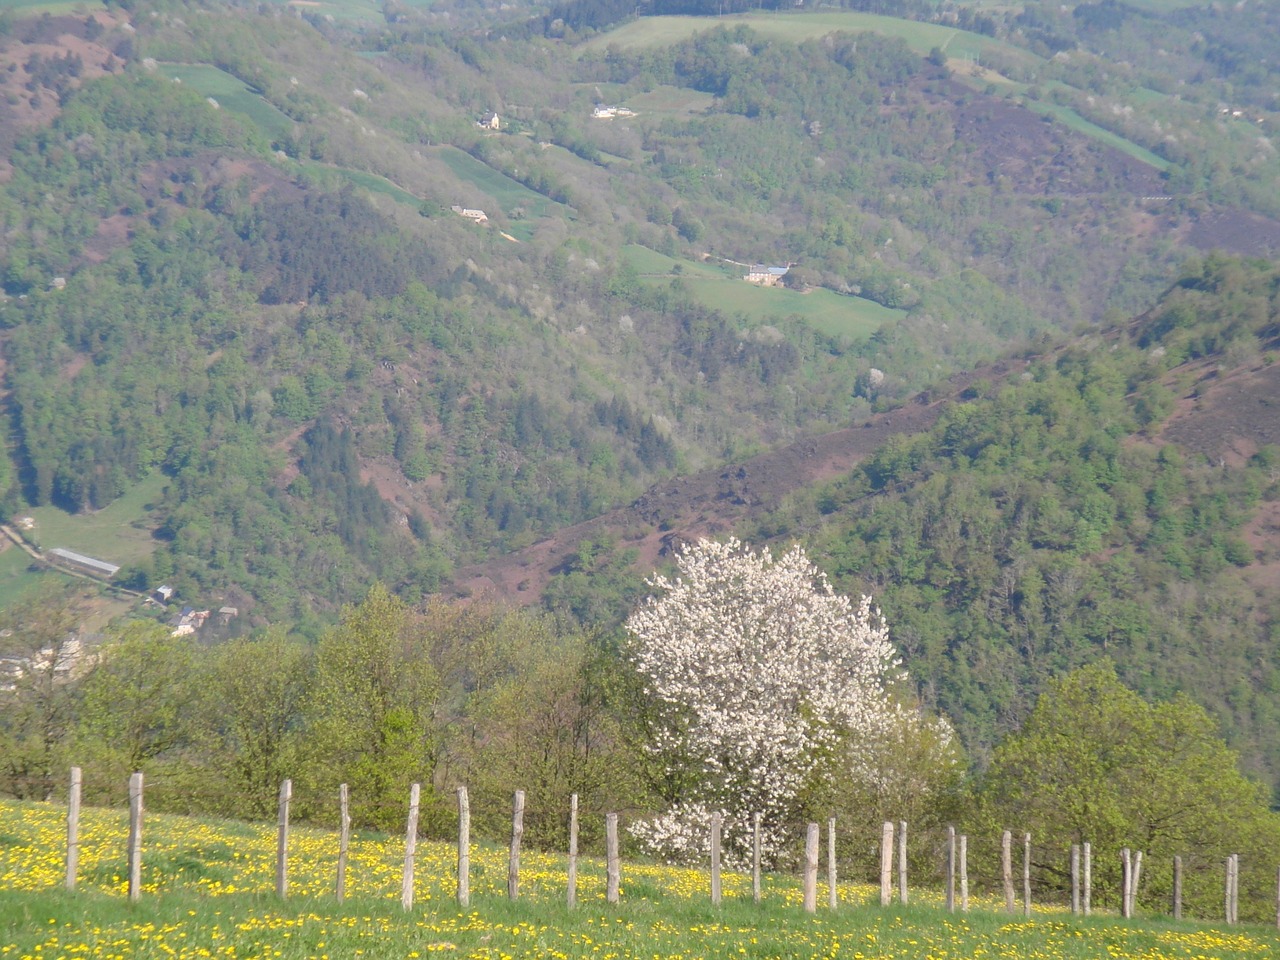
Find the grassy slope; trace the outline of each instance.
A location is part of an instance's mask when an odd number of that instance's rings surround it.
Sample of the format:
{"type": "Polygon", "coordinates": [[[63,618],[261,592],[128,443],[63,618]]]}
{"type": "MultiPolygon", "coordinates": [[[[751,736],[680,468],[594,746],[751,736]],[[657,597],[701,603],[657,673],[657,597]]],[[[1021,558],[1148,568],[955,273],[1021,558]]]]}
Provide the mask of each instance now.
{"type": "Polygon", "coordinates": [[[795,877],[766,875],[762,906],[752,904],[748,876],[726,872],[723,907],[710,906],[706,871],[623,863],[621,903],[609,906],[604,899],[603,863],[591,856],[580,861],[578,910],[564,908],[565,858],[524,851],[519,902],[506,900],[506,850],[473,843],[470,910],[459,910],[454,899],[454,846],[427,842],[418,847],[414,909],[406,914],[398,903],[403,841],[357,836],[352,844],[348,902],[338,905],[330,894],[337,842],[333,833],[295,828],[290,845],[290,900],[273,897],[275,827],[149,815],[143,830],[143,898],[134,906],[124,899],[126,816],[119,810],[87,809],[82,817],[80,891],[71,895],[61,889],[65,813],[59,806],[0,801],[0,944],[5,957],[122,955],[136,957],[416,958],[434,954],[481,957],[876,957],[885,960],[988,956],[1168,960],[1187,957],[1241,958],[1272,955],[1280,946],[1280,937],[1266,927],[1218,928],[1142,919],[1124,925],[1113,917],[1074,918],[1060,909],[1040,910],[1029,920],[997,912],[994,900],[975,901],[973,912],[950,917],[940,912],[937,893],[915,888],[912,907],[879,908],[871,885],[841,882],[837,910],[822,906],[813,917],[803,911],[795,877]]]}
{"type": "Polygon", "coordinates": [[[645,280],[659,282],[679,278],[699,302],[732,315],[742,314],[755,321],[762,322],[798,317],[823,333],[831,336],[858,339],[869,336],[886,323],[906,315],[904,311],[894,310],[864,298],[840,295],[823,288],[804,293],[788,289],[759,287],[742,281],[742,268],[730,265],[723,267],[675,259],[639,245],[628,245],[624,250],[625,257],[645,280]]]}
{"type": "Polygon", "coordinates": [[[1033,54],[996,39],[942,25],[917,22],[858,12],[833,12],[786,14],[756,12],[722,17],[686,17],[668,16],[640,18],[593,38],[583,45],[583,49],[628,48],[669,45],[718,26],[746,25],[761,34],[798,43],[838,31],[859,32],[874,32],[901,37],[911,49],[923,55],[940,46],[952,58],[972,58],[998,52],[1004,57],[1032,63],[1038,60],[1033,54]]]}

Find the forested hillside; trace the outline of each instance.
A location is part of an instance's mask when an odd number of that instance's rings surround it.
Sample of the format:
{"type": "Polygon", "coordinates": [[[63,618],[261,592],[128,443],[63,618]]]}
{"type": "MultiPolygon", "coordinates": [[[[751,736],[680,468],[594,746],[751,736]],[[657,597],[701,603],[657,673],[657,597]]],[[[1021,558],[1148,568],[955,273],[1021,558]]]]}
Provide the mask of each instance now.
{"type": "Polygon", "coordinates": [[[1269,12],[1029,4],[998,14],[909,3],[695,20],[574,3],[545,9],[387,8],[380,19],[302,6],[143,3],[82,12],[6,14],[0,22],[0,342],[8,455],[0,459],[0,509],[15,544],[0,556],[0,603],[11,605],[45,575],[26,552],[67,546],[121,567],[114,582],[141,595],[171,585],[178,599],[134,611],[169,621],[183,606],[227,608],[222,635],[285,623],[311,638],[378,580],[408,602],[484,581],[483,569],[635,503],[622,530],[604,524],[516,583],[513,594],[604,634],[619,622],[659,554],[702,532],[806,543],[843,589],[877,594],[925,702],[949,714],[977,759],[1025,717],[1045,678],[1108,654],[1126,681],[1150,696],[1193,688],[1258,774],[1280,778],[1280,719],[1273,702],[1275,438],[1252,434],[1222,453],[1193,425],[1219,380],[1267,385],[1276,332],[1273,267],[1204,251],[1273,257],[1280,248],[1273,64],[1252,56],[1269,12]],[[713,503],[684,514],[675,481],[788,448],[829,465],[722,516],[713,503]],[[823,461],[821,435],[865,425],[877,447],[823,461]],[[949,387],[949,378],[1002,359],[1022,372],[949,387]],[[746,283],[753,264],[776,268],[778,287],[746,283]]]}

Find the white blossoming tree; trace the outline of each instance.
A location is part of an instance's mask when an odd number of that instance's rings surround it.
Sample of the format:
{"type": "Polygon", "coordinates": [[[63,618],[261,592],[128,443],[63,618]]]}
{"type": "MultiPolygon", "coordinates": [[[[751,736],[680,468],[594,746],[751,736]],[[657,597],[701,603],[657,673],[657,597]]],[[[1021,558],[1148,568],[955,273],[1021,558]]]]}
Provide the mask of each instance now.
{"type": "Polygon", "coordinates": [[[722,543],[704,540],[681,552],[676,579],[658,576],[648,582],[655,591],[628,619],[629,655],[642,678],[653,709],[647,748],[666,789],[667,810],[632,825],[633,834],[656,854],[677,862],[696,859],[706,851],[707,820],[714,810],[725,816],[725,848],[741,862],[749,849],[753,813],[762,815],[764,855],[774,861],[783,851],[786,825],[795,818],[806,794],[827,793],[832,777],[876,777],[876,769],[857,770],[874,752],[867,749],[916,716],[897,707],[888,687],[901,676],[885,622],[866,596],[857,604],[836,593],[798,545],[775,559],[767,549],[755,553],[735,539],[722,543]]]}

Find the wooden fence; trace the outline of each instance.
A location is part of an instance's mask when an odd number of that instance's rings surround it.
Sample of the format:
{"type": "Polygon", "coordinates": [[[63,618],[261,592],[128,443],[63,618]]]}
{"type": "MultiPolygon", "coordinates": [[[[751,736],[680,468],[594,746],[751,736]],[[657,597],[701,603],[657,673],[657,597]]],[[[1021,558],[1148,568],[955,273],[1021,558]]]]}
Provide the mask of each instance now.
{"type": "MultiPolygon", "coordinates": [[[[880,904],[886,908],[893,903],[895,858],[898,902],[908,904],[907,822],[884,821],[880,841],[880,904]]],[[[969,910],[968,837],[947,827],[944,870],[945,911],[969,910]]],[[[128,896],[132,902],[140,899],[144,820],[143,773],[134,773],[129,779],[128,896]]],[[[1073,914],[1088,916],[1092,911],[1092,848],[1088,841],[1069,848],[1070,907],[1073,914]]],[[[71,770],[67,814],[65,887],[75,890],[79,858],[82,773],[77,766],[71,770]]],[[[470,801],[466,786],[457,787],[458,826],[456,898],[462,908],[470,904],[470,801]]],[[[412,784],[408,800],[401,894],[402,907],[408,912],[413,906],[420,795],[420,784],[412,784]]],[[[275,892],[282,899],[289,895],[289,847],[292,780],[281,783],[278,805],[275,892]]],[[[805,912],[816,913],[821,832],[819,823],[809,823],[805,835],[802,864],[803,906],[805,912]]],[[[524,830],[525,792],[517,790],[513,797],[506,895],[512,900],[519,899],[520,857],[524,830]]],[[[1120,913],[1125,919],[1134,917],[1145,854],[1125,848],[1121,852],[1120,913]]],[[[620,902],[621,874],[617,812],[605,814],[606,901],[612,905],[620,902]]],[[[334,892],[338,901],[344,900],[351,828],[349,787],[343,783],[338,791],[339,811],[338,852],[334,892]]],[[[577,904],[579,812],[577,794],[570,797],[566,902],[571,909],[577,904]]],[[[1238,922],[1240,856],[1234,853],[1224,861],[1223,920],[1231,926],[1238,922]]],[[[1001,874],[1006,912],[1017,913],[1013,833],[1006,829],[1001,836],[1001,874]]],[[[711,818],[709,841],[710,897],[715,906],[721,905],[721,815],[711,818]]],[[[830,910],[839,907],[837,882],[836,819],[827,821],[827,899],[830,910]]],[[[1022,835],[1021,877],[1021,914],[1032,916],[1032,834],[1022,835]]],[[[755,904],[762,902],[761,815],[755,814],[752,823],[752,894],[755,904]]],[[[1171,916],[1182,919],[1183,858],[1173,857],[1171,916]]],[[[1276,926],[1280,929],[1280,870],[1276,890],[1276,926]]]]}

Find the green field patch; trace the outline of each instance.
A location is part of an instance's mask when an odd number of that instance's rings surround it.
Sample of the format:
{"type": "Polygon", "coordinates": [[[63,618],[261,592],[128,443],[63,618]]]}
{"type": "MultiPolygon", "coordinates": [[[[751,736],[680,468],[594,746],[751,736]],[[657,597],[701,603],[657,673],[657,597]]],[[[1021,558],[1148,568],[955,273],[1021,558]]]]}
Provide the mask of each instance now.
{"type": "Polygon", "coordinates": [[[13,11],[17,17],[38,16],[47,13],[52,15],[69,14],[86,14],[106,10],[106,5],[98,0],[54,0],[50,3],[45,0],[0,0],[0,11],[13,11]]]}
{"type": "Polygon", "coordinates": [[[904,311],[888,308],[865,298],[843,295],[821,288],[804,292],[778,287],[763,287],[743,281],[744,268],[738,265],[678,260],[639,245],[626,245],[623,256],[646,283],[666,283],[678,278],[698,303],[734,315],[742,315],[755,322],[773,322],[799,319],[820,332],[835,338],[861,339],[869,336],[885,324],[905,315],[904,311]]]}
{"type": "Polygon", "coordinates": [[[872,32],[903,39],[912,50],[924,56],[935,47],[943,48],[949,56],[964,59],[980,58],[998,51],[1004,59],[1012,58],[1029,63],[1040,62],[1033,54],[996,39],[938,24],[924,23],[859,12],[830,12],[787,14],[755,12],[721,17],[694,17],[668,16],[639,18],[589,40],[581,48],[588,50],[604,49],[613,46],[630,49],[672,45],[699,33],[719,27],[747,26],[760,34],[799,43],[835,32],[872,32]]]}
{"type": "Polygon", "coordinates": [[[688,116],[704,113],[714,105],[715,98],[712,94],[670,85],[660,85],[651,90],[629,98],[624,105],[638,112],[670,114],[688,116]]]}
{"type": "Polygon", "coordinates": [[[862,339],[871,335],[889,321],[906,315],[903,311],[890,309],[864,298],[843,295],[821,288],[803,292],[782,288],[759,287],[741,280],[726,280],[691,278],[686,283],[696,299],[703,304],[733,314],[743,314],[753,320],[778,321],[797,317],[826,335],[838,338],[862,339]]]}
{"type": "Polygon", "coordinates": [[[71,583],[73,579],[60,574],[40,569],[33,558],[19,547],[6,539],[4,548],[0,553],[0,608],[8,608],[33,593],[46,577],[54,576],[67,583],[71,583]]]}
{"type": "Polygon", "coordinates": [[[158,472],[146,478],[102,510],[90,513],[70,514],[56,507],[48,506],[32,508],[25,513],[35,521],[34,528],[23,533],[42,550],[61,547],[121,566],[137,563],[147,558],[155,550],[157,543],[152,534],[156,527],[153,505],[162,495],[167,478],[158,472]]]}
{"type": "Polygon", "coordinates": [[[245,116],[265,135],[276,140],[282,139],[291,133],[294,125],[292,120],[237,78],[211,65],[196,64],[161,63],[158,67],[158,74],[180,82],[207,97],[212,97],[220,107],[245,116]]]}
{"type": "Polygon", "coordinates": [[[509,216],[512,209],[523,208],[526,219],[511,221],[506,229],[523,243],[532,238],[534,225],[527,221],[548,217],[564,216],[566,209],[563,205],[533,190],[457,148],[446,146],[438,149],[437,154],[456,176],[474,186],[496,202],[496,207],[509,216]]]}
{"type": "MultiPolygon", "coordinates": [[[[376,0],[276,0],[277,5],[307,16],[326,18],[353,23],[368,23],[386,24],[384,5],[376,0]]],[[[401,5],[414,9],[423,10],[428,9],[434,5],[434,0],[398,0],[401,5]]]]}

